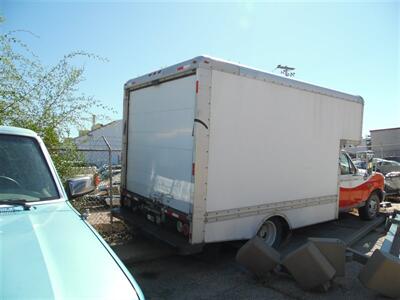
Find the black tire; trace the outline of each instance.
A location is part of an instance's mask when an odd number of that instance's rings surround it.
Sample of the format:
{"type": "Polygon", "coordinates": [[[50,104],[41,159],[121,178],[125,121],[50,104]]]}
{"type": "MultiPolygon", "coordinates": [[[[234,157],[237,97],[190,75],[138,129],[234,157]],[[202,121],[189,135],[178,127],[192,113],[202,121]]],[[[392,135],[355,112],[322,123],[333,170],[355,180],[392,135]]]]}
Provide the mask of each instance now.
{"type": "Polygon", "coordinates": [[[380,203],[380,199],[379,195],[375,192],[373,192],[365,203],[366,204],[362,207],[358,208],[359,217],[363,220],[371,220],[375,218],[376,218],[379,213],[380,203]]]}
{"type": "Polygon", "coordinates": [[[264,240],[267,245],[272,247],[276,249],[280,246],[284,238],[285,232],[286,232],[285,227],[283,223],[280,218],[276,217],[272,217],[264,222],[264,224],[262,225],[257,233],[257,237],[258,236],[264,240]],[[268,235],[268,229],[264,226],[274,228],[275,233],[272,237],[268,235]]]}

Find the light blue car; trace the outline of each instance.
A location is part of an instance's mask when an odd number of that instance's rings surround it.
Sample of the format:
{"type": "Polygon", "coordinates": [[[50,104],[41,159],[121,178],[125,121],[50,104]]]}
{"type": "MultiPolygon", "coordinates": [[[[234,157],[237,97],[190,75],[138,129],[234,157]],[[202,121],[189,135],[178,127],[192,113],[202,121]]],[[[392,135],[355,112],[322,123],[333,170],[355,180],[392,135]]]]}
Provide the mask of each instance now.
{"type": "Polygon", "coordinates": [[[63,188],[50,157],[41,139],[32,131],[20,128],[0,126],[0,299],[144,299],[141,289],[120,260],[107,244],[76,210],[69,204],[68,197],[72,198],[93,190],[93,184],[89,176],[69,181],[68,196],[63,188]]]}

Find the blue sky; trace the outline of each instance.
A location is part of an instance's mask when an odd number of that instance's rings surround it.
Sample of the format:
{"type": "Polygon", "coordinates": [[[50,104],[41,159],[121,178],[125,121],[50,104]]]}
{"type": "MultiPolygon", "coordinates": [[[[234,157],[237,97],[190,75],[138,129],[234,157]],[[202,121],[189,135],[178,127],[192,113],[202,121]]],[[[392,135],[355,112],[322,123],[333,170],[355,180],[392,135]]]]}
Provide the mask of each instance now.
{"type": "Polygon", "coordinates": [[[43,2],[7,1],[1,0],[0,13],[7,19],[1,30],[26,29],[35,33],[39,38],[20,33],[20,37],[26,41],[45,64],[53,64],[65,54],[75,50],[84,50],[108,58],[109,62],[86,61],[86,81],[80,85],[80,91],[93,96],[116,109],[118,113],[110,116],[113,120],[122,117],[122,85],[129,79],[202,54],[206,54],[240,63],[270,72],[280,63],[296,67],[295,78],[327,87],[363,96],[365,102],[363,132],[365,136],[373,128],[400,127],[400,1],[373,1],[348,3],[341,1],[306,2],[294,1],[285,3],[277,2],[256,3],[252,2],[221,3],[177,3],[91,2],[43,2]]]}

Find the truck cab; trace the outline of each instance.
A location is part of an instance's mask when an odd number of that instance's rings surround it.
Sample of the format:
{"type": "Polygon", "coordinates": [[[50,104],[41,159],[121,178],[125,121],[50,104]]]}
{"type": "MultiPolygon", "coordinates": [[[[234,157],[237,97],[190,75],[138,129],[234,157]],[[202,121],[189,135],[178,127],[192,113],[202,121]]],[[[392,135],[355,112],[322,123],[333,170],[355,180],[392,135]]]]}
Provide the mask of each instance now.
{"type": "Polygon", "coordinates": [[[340,211],[348,211],[354,208],[358,208],[360,218],[367,220],[373,219],[377,214],[379,210],[379,203],[384,200],[384,177],[381,173],[364,170],[360,170],[356,168],[348,154],[341,150],[339,160],[340,176],[339,174],[340,182],[339,205],[340,211]]]}
{"type": "Polygon", "coordinates": [[[20,128],[0,126],[0,267],[0,299],[144,299],[142,292],[130,273],[103,239],[71,205],[68,199],[83,195],[93,190],[92,177],[77,178],[68,182],[67,193],[64,189],[48,152],[42,140],[32,131],[20,128]]]}

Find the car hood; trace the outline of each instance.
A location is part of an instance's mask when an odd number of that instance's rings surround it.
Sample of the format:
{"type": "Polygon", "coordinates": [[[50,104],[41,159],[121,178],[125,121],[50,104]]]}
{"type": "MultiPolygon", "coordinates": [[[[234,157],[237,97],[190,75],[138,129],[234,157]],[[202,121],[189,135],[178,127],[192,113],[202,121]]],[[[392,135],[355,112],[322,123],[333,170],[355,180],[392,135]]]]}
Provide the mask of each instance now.
{"type": "Polygon", "coordinates": [[[7,208],[0,208],[0,299],[138,299],[143,297],[139,287],[126,269],[113,252],[90,226],[70,207],[69,203],[63,201],[37,205],[26,211],[19,207],[7,208]]]}

